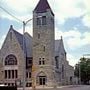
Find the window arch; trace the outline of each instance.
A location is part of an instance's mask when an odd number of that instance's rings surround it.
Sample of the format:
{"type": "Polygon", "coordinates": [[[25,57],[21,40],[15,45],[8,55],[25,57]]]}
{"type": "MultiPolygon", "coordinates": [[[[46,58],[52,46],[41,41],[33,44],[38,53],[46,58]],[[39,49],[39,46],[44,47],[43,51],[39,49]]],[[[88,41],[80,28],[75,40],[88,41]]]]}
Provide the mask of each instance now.
{"type": "Polygon", "coordinates": [[[5,65],[17,65],[17,58],[13,55],[12,54],[8,55],[5,59],[5,65]]]}
{"type": "Polygon", "coordinates": [[[46,76],[46,74],[42,71],[40,72],[39,72],[37,76],[46,76]]]}
{"type": "Polygon", "coordinates": [[[46,85],[47,81],[47,77],[45,73],[41,71],[42,72],[38,73],[37,78],[37,84],[40,85],[46,85]]]}

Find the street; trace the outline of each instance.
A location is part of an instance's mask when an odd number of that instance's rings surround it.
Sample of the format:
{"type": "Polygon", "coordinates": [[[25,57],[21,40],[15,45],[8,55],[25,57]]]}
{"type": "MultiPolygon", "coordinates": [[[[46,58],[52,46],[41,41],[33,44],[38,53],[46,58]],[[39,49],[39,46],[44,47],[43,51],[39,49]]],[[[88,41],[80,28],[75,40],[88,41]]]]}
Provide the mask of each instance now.
{"type": "Polygon", "coordinates": [[[59,89],[55,89],[58,90],[90,90],[90,85],[88,86],[76,86],[78,87],[75,86],[67,87],[59,89]]]}
{"type": "Polygon", "coordinates": [[[65,87],[54,88],[48,89],[35,89],[38,90],[90,90],[90,85],[84,85],[82,86],[71,86],[67,87],[69,86],[65,87]]]}

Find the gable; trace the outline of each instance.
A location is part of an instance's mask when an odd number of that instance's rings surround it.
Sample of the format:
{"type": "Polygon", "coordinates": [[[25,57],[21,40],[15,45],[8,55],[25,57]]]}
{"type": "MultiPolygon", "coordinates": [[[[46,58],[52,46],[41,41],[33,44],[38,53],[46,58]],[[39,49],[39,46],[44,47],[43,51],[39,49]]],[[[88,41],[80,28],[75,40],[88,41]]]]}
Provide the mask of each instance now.
{"type": "Polygon", "coordinates": [[[55,40],[55,56],[59,56],[59,54],[66,54],[66,52],[63,44],[63,40],[61,39],[59,40],[55,40]]]}

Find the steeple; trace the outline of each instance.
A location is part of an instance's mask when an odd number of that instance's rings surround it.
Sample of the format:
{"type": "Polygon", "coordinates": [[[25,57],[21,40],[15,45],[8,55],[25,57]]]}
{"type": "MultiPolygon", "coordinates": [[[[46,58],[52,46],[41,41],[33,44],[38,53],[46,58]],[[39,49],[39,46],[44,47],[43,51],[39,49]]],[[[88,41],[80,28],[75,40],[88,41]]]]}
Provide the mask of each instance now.
{"type": "Polygon", "coordinates": [[[54,44],[54,28],[55,30],[54,25],[54,15],[47,1],[48,0],[39,0],[39,1],[36,7],[33,12],[33,66],[34,66],[39,69],[37,71],[32,73],[32,75],[34,75],[33,79],[34,78],[35,78],[35,82],[32,83],[35,83],[36,86],[41,85],[46,85],[53,86],[53,85],[55,82],[55,77],[54,75],[56,75],[52,72],[54,72],[55,65],[54,44]],[[41,71],[49,74],[45,75],[47,74],[43,74],[45,78],[42,80],[45,80],[41,82],[45,82],[43,83],[39,83],[42,81],[40,81],[41,71]],[[40,67],[43,66],[43,69],[40,67]],[[47,66],[48,64],[48,68],[47,70],[47,66]],[[51,77],[48,76],[52,75],[51,77]]]}
{"type": "Polygon", "coordinates": [[[59,48],[61,52],[66,52],[64,46],[63,41],[63,37],[61,35],[60,43],[60,47],[59,48]]]}
{"type": "Polygon", "coordinates": [[[37,5],[35,9],[33,10],[37,13],[43,13],[47,11],[49,9],[50,9],[52,14],[54,15],[54,14],[51,9],[47,0],[40,0],[37,5]]]}

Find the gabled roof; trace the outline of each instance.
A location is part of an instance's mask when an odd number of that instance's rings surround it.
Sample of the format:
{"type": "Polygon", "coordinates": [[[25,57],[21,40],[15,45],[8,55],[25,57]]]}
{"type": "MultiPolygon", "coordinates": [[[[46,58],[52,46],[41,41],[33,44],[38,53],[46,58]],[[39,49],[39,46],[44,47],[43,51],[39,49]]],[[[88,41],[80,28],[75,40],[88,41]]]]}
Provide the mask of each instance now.
{"type": "Polygon", "coordinates": [[[58,56],[60,52],[61,53],[66,53],[64,46],[62,36],[60,40],[55,40],[55,56],[58,56]]]}
{"type": "Polygon", "coordinates": [[[17,40],[18,40],[18,42],[20,45],[23,51],[23,37],[24,39],[24,52],[28,58],[29,57],[32,56],[32,48],[31,50],[32,46],[32,38],[28,33],[24,33],[24,35],[20,33],[13,29],[12,24],[10,27],[10,32],[12,30],[15,35],[17,40]]]}
{"type": "Polygon", "coordinates": [[[60,40],[55,40],[55,56],[58,56],[59,52],[59,50],[60,40]]]}
{"type": "Polygon", "coordinates": [[[13,31],[21,47],[23,50],[23,35],[18,32],[17,31],[13,29],[13,31]]]}
{"type": "Polygon", "coordinates": [[[51,9],[47,0],[40,0],[37,5],[35,9],[33,10],[37,13],[43,13],[47,11],[47,9],[50,9],[53,15],[54,15],[54,14],[51,9]]]}
{"type": "Polygon", "coordinates": [[[59,49],[62,53],[66,53],[64,46],[63,40],[61,35],[60,45],[59,49]]]}
{"type": "Polygon", "coordinates": [[[25,34],[24,32],[25,41],[25,45],[26,53],[27,57],[32,57],[32,47],[33,49],[32,44],[32,37],[26,32],[25,34]]]}

